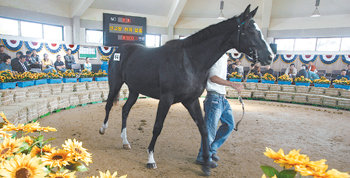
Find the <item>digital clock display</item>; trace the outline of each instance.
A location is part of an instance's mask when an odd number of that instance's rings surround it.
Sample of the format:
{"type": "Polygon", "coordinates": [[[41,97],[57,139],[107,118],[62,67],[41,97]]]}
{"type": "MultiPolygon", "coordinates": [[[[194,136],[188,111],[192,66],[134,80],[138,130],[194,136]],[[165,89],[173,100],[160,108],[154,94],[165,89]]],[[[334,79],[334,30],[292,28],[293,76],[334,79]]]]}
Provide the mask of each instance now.
{"type": "Polygon", "coordinates": [[[127,16],[121,15],[110,14],[104,13],[103,16],[103,30],[104,46],[117,46],[124,43],[128,43],[133,42],[143,44],[145,44],[146,26],[146,18],[142,17],[127,16]]]}

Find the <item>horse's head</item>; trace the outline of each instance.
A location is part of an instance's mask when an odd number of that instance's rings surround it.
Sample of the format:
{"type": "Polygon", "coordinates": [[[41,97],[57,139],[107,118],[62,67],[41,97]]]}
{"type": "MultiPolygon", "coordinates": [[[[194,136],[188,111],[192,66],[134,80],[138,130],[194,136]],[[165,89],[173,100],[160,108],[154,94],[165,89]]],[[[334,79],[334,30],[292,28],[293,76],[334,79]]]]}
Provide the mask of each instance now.
{"type": "Polygon", "coordinates": [[[274,57],[274,55],[270,47],[264,39],[263,35],[261,31],[258,26],[252,18],[254,17],[257,11],[258,7],[252,11],[250,11],[250,4],[242,14],[237,17],[231,18],[237,22],[238,34],[232,38],[236,41],[236,49],[240,52],[244,53],[250,57],[254,59],[254,63],[259,62],[263,65],[269,65],[274,57]]]}

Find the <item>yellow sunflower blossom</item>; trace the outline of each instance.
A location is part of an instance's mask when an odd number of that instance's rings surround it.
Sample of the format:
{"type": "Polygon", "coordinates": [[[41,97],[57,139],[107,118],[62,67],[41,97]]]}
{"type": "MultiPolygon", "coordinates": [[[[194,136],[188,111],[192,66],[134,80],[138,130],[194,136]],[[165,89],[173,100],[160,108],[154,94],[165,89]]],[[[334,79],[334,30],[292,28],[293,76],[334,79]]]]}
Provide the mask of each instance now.
{"type": "MultiPolygon", "coordinates": [[[[261,178],[267,178],[265,174],[263,174],[261,178]]],[[[277,178],[277,176],[275,175],[272,177],[270,178],[277,178]]]]}
{"type": "Polygon", "coordinates": [[[7,119],[4,113],[2,112],[0,112],[0,115],[3,120],[4,120],[5,124],[9,124],[10,123],[7,119]]]}
{"type": "MultiPolygon", "coordinates": [[[[104,173],[100,171],[99,170],[100,177],[98,176],[95,177],[95,176],[90,177],[93,178],[117,178],[117,171],[115,171],[112,175],[108,169],[106,172],[107,173],[104,173]]],[[[125,178],[128,176],[126,175],[122,175],[124,176],[120,176],[119,178],[125,178]]]]}
{"type": "Polygon", "coordinates": [[[40,150],[40,148],[36,146],[35,145],[32,149],[30,153],[30,154],[32,157],[44,155],[50,153],[51,153],[55,150],[54,146],[52,149],[50,143],[49,145],[44,145],[40,150]]]}
{"type": "Polygon", "coordinates": [[[271,149],[266,147],[266,152],[265,150],[264,155],[272,159],[274,159],[274,160],[283,158],[285,155],[284,156],[284,152],[281,148],[277,153],[271,149]]]}
{"type": "Polygon", "coordinates": [[[51,153],[45,154],[46,155],[42,156],[42,160],[45,165],[49,165],[52,169],[54,167],[58,167],[60,168],[69,164],[72,160],[72,159],[69,153],[65,150],[59,149],[60,150],[55,150],[51,153]]]}
{"type": "Polygon", "coordinates": [[[44,165],[40,163],[40,158],[33,158],[29,155],[21,154],[23,155],[15,155],[15,157],[9,160],[7,160],[3,162],[0,170],[0,174],[4,177],[17,177],[36,178],[40,178],[45,176],[46,174],[44,171],[44,165]]]}
{"type": "Polygon", "coordinates": [[[44,131],[45,132],[54,131],[58,131],[54,128],[50,127],[40,127],[40,124],[38,123],[30,123],[25,125],[23,124],[19,124],[16,126],[10,123],[6,125],[1,129],[4,131],[22,131],[31,133],[36,132],[44,131]]]}
{"type": "Polygon", "coordinates": [[[348,173],[342,172],[339,171],[335,169],[332,169],[326,172],[326,177],[329,178],[349,178],[350,176],[348,173]]]}
{"type": "Polygon", "coordinates": [[[67,151],[70,152],[71,155],[73,160],[76,161],[80,160],[84,162],[87,166],[90,163],[92,163],[91,154],[88,152],[86,151],[88,150],[82,147],[82,142],[78,142],[77,140],[73,139],[73,142],[71,139],[67,139],[69,140],[66,140],[64,145],[62,145],[62,148],[67,151]]]}
{"type": "Polygon", "coordinates": [[[29,145],[32,145],[34,142],[30,136],[26,136],[21,138],[20,137],[19,141],[24,142],[25,142],[29,145]]]}
{"type": "Polygon", "coordinates": [[[75,174],[75,172],[70,172],[67,170],[63,171],[65,172],[59,173],[53,173],[55,174],[51,173],[49,174],[49,178],[73,178],[77,177],[73,174],[75,174]]]}
{"type": "Polygon", "coordinates": [[[13,153],[18,151],[21,144],[18,140],[9,138],[5,138],[5,139],[0,145],[0,160],[3,160],[7,158],[8,157],[13,156],[13,153]]]}
{"type": "Polygon", "coordinates": [[[9,138],[13,135],[4,131],[0,130],[0,137],[3,138],[9,138]]]}

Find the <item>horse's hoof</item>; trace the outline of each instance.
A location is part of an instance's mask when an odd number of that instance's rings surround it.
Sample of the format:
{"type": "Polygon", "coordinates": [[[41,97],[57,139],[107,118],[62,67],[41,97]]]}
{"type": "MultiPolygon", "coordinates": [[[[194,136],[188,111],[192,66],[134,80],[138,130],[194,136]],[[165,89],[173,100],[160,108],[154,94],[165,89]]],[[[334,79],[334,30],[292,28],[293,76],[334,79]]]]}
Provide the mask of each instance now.
{"type": "Polygon", "coordinates": [[[105,131],[105,129],[104,128],[100,128],[99,131],[100,135],[104,135],[105,131]]]}
{"type": "Polygon", "coordinates": [[[131,148],[130,144],[123,144],[123,149],[128,150],[132,149],[131,148]]]}
{"type": "Polygon", "coordinates": [[[202,168],[202,170],[204,174],[204,176],[210,176],[211,171],[210,170],[209,166],[207,166],[203,165],[202,168]]]}
{"type": "Polygon", "coordinates": [[[156,169],[157,168],[156,163],[147,163],[147,168],[150,169],[156,169]]]}

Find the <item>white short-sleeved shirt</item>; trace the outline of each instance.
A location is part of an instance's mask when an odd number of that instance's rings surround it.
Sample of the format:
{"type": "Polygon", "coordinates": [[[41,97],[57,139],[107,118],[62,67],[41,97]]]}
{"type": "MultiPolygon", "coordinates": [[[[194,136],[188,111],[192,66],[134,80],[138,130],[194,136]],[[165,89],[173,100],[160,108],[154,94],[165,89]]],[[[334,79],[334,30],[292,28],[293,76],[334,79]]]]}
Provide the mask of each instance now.
{"type": "Polygon", "coordinates": [[[222,79],[225,80],[226,80],[227,70],[227,62],[228,56],[225,54],[210,68],[209,73],[209,77],[208,77],[206,90],[209,91],[214,91],[220,94],[226,94],[226,90],[224,85],[221,85],[213,82],[209,79],[213,76],[217,76],[222,79]]]}

